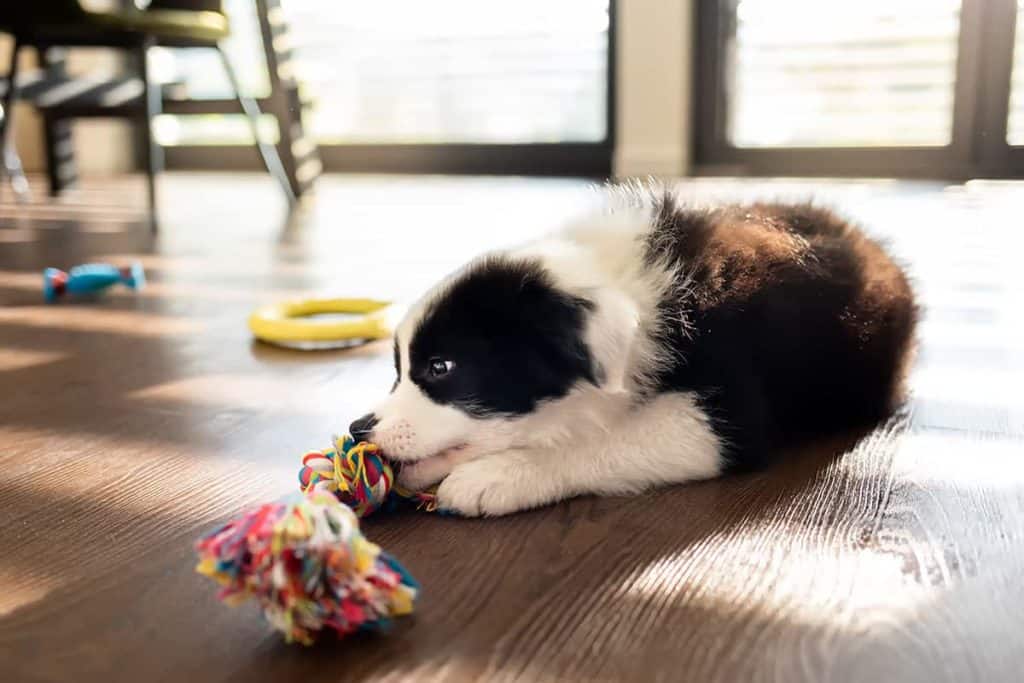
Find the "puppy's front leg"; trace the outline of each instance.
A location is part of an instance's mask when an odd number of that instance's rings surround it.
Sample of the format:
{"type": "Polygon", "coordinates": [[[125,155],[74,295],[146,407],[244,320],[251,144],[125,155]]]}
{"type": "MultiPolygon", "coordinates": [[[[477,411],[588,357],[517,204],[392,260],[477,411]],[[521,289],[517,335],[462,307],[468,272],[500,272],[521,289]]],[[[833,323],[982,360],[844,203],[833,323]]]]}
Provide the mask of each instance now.
{"type": "Polygon", "coordinates": [[[457,466],[438,488],[438,506],[468,516],[497,516],[550,503],[581,494],[633,494],[657,485],[709,478],[719,474],[723,467],[719,441],[711,429],[707,419],[690,394],[664,394],[623,414],[598,441],[583,439],[578,443],[567,443],[551,449],[518,449],[492,454],[457,466]]]}

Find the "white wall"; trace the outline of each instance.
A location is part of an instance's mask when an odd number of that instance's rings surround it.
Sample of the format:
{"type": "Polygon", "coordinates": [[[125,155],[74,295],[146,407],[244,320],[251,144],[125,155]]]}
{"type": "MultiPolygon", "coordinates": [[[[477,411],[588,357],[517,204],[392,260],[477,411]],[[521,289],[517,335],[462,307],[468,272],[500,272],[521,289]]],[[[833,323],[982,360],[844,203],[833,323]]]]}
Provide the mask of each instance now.
{"type": "Polygon", "coordinates": [[[615,174],[620,177],[653,175],[672,176],[687,174],[690,164],[691,86],[694,0],[615,0],[617,13],[617,53],[616,74],[617,82],[616,145],[613,164],[615,174]]]}

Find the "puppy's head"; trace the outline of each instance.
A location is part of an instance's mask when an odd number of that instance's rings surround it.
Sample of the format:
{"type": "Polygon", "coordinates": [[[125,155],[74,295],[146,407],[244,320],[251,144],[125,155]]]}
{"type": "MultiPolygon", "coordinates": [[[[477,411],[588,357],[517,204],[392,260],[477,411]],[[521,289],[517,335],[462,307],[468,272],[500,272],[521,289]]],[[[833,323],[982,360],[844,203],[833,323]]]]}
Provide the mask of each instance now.
{"type": "Polygon", "coordinates": [[[394,350],[397,379],[389,397],[368,415],[352,424],[354,436],[377,442],[391,459],[407,463],[449,457],[454,453],[480,454],[514,446],[516,419],[536,411],[540,405],[563,396],[580,383],[596,384],[598,371],[585,338],[585,331],[594,303],[559,288],[538,259],[491,256],[474,263],[439,285],[410,310],[396,332],[394,350]]]}

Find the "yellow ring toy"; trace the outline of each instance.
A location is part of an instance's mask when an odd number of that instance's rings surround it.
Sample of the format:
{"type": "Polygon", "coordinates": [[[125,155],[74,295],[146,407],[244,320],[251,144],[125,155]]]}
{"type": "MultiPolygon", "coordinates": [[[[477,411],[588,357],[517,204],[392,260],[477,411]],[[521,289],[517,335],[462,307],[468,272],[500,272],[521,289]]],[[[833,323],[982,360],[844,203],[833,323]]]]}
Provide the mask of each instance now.
{"type": "Polygon", "coordinates": [[[369,299],[339,299],[310,299],[281,302],[260,308],[249,317],[248,324],[253,335],[262,341],[286,347],[306,349],[333,348],[358,344],[368,341],[390,337],[392,333],[389,312],[390,303],[369,299]],[[320,318],[309,316],[334,316],[320,318]]]}

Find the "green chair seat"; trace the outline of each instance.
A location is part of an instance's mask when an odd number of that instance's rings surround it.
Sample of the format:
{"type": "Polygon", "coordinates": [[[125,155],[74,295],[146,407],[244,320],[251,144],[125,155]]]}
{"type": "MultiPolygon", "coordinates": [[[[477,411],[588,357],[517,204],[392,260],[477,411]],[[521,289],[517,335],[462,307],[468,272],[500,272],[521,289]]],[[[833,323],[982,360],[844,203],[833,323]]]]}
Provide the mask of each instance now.
{"type": "Polygon", "coordinates": [[[0,16],[0,29],[7,29],[24,36],[31,42],[55,44],[133,44],[148,36],[159,44],[184,46],[195,45],[213,45],[230,35],[229,18],[221,12],[177,10],[172,9],[97,11],[79,9],[71,13],[49,17],[53,22],[18,24],[15,16],[13,22],[0,16]]]}
{"type": "Polygon", "coordinates": [[[230,30],[227,15],[217,12],[206,11],[158,10],[143,11],[135,10],[108,12],[86,12],[87,21],[112,29],[145,34],[155,37],[159,43],[162,39],[173,40],[177,39],[215,42],[228,37],[230,30]]]}
{"type": "MultiPolygon", "coordinates": [[[[222,44],[229,35],[230,25],[221,0],[150,0],[143,9],[117,2],[117,8],[83,6],[84,0],[0,0],[0,31],[14,34],[14,45],[0,109],[7,115],[0,117],[0,159],[17,159],[10,130],[19,90],[30,92],[23,78],[19,84],[17,63],[22,48],[34,49],[46,67],[34,101],[43,114],[47,132],[48,166],[53,195],[75,179],[65,171],[72,156],[57,149],[71,149],[69,119],[87,116],[118,116],[138,120],[145,135],[142,149],[147,179],[147,192],[155,229],[156,177],[163,166],[163,151],[153,135],[153,121],[162,109],[162,88],[153,80],[150,50],[152,46],[216,49],[236,100],[248,119],[265,166],[280,184],[290,206],[316,173],[300,181],[295,153],[290,155],[287,168],[274,145],[261,141],[257,129],[261,113],[258,101],[240,91],[238,79],[222,44]],[[66,73],[64,51],[51,48],[97,47],[123,49],[136,59],[126,60],[126,68],[136,67],[143,92],[136,94],[122,87],[136,77],[97,80],[66,73]]],[[[282,134],[282,149],[295,149],[284,133],[301,140],[301,122],[290,116],[288,121],[277,115],[282,134]]],[[[299,102],[296,89],[281,93],[277,83],[271,96],[299,102]]],[[[263,46],[269,64],[278,60],[278,52],[269,45],[263,46]]],[[[260,14],[261,33],[270,28],[270,17],[260,14]]],[[[304,163],[315,162],[312,150],[304,155],[304,163]]],[[[9,164],[0,161],[0,176],[9,164]]]]}

